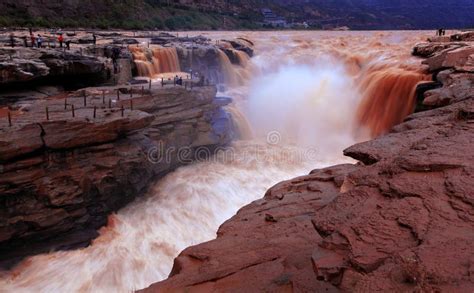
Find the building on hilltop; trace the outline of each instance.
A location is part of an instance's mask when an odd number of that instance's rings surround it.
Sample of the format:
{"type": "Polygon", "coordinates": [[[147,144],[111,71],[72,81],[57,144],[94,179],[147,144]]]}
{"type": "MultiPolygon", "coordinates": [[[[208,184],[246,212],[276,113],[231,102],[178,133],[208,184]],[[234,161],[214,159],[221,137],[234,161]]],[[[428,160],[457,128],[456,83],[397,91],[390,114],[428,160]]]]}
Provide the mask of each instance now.
{"type": "Polygon", "coordinates": [[[260,10],[264,19],[264,25],[274,27],[283,28],[288,26],[286,19],[283,17],[277,16],[271,9],[267,8],[264,8],[260,10]]]}

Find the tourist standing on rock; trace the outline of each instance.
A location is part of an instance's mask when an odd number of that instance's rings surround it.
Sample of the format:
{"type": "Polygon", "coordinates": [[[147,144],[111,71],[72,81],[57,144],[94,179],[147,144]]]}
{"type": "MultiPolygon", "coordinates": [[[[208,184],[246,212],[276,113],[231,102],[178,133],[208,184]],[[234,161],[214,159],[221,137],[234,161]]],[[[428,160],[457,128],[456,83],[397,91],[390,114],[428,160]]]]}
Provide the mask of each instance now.
{"type": "Polygon", "coordinates": [[[42,48],[42,39],[40,34],[38,34],[37,39],[37,46],[38,48],[42,48]]]}
{"type": "Polygon", "coordinates": [[[62,33],[60,35],[59,33],[58,40],[60,48],[63,48],[63,44],[64,40],[62,33]]]}
{"type": "Polygon", "coordinates": [[[70,46],[71,40],[66,40],[65,45],[66,43],[66,49],[69,50],[70,50],[70,46]]]}
{"type": "Polygon", "coordinates": [[[93,38],[93,43],[95,47],[96,43],[97,39],[95,34],[94,32],[92,36],[93,38]]]}
{"type": "Polygon", "coordinates": [[[28,37],[24,36],[22,38],[24,43],[24,47],[28,47],[27,38],[28,37]]]}
{"type": "Polygon", "coordinates": [[[10,43],[12,48],[16,47],[15,46],[15,38],[13,33],[11,33],[10,36],[10,43]]]}

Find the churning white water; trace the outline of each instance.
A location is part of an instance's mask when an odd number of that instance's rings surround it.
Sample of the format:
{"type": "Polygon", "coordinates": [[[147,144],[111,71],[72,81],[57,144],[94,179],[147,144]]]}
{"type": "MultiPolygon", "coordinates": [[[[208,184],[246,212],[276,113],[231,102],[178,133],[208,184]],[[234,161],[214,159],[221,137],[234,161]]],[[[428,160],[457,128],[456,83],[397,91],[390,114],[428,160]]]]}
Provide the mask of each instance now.
{"type": "Polygon", "coordinates": [[[324,61],[314,65],[286,65],[278,69],[275,73],[267,74],[253,81],[250,92],[249,103],[247,110],[251,125],[255,125],[256,136],[262,136],[273,131],[280,133],[284,144],[293,143],[300,146],[318,148],[322,153],[340,154],[343,148],[354,142],[353,134],[354,120],[354,110],[357,106],[359,98],[351,77],[346,72],[342,64],[332,63],[324,61]]]}
{"type": "MultiPolygon", "coordinates": [[[[101,230],[101,235],[90,247],[74,251],[56,252],[28,258],[15,269],[0,278],[0,291],[63,292],[125,292],[146,287],[167,277],[177,254],[186,247],[213,239],[220,224],[235,214],[242,206],[262,197],[267,189],[278,182],[308,173],[313,169],[349,161],[342,157],[341,150],[355,142],[353,135],[355,109],[360,99],[352,77],[342,61],[335,58],[327,58],[323,49],[309,46],[305,38],[310,39],[313,35],[292,37],[291,32],[269,37],[262,33],[253,37],[257,44],[257,56],[251,61],[252,71],[244,75],[248,78],[239,85],[231,87],[224,93],[236,98],[230,109],[245,139],[235,142],[229,152],[219,154],[212,160],[180,168],[155,184],[146,196],[137,200],[111,217],[109,225],[101,230]]],[[[339,42],[339,36],[334,36],[335,42],[339,42]]]]}

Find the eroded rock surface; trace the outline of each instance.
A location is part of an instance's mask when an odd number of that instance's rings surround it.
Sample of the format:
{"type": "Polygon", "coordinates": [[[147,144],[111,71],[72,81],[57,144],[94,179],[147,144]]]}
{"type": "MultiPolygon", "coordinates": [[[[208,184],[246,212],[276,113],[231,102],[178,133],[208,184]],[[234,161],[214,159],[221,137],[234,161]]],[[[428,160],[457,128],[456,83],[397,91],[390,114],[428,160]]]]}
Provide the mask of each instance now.
{"type": "Polygon", "coordinates": [[[474,155],[472,144],[474,140],[474,107],[472,73],[456,70],[457,62],[444,54],[445,59],[439,61],[451,71],[438,75],[441,85],[440,91],[448,91],[452,98],[434,109],[412,115],[386,135],[348,148],[345,154],[361,162],[354,165],[341,165],[313,171],[308,175],[281,183],[270,189],[263,198],[241,209],[236,215],[221,226],[215,240],[185,249],[176,259],[169,278],[148,288],[145,292],[336,292],[470,292],[474,290],[473,266],[474,258],[474,155]]]}
{"type": "Polygon", "coordinates": [[[215,98],[216,90],[213,86],[195,87],[191,90],[183,87],[153,85],[152,89],[137,87],[119,87],[89,88],[69,94],[36,101],[23,112],[12,116],[12,126],[8,125],[6,117],[0,117],[0,264],[6,266],[26,255],[58,249],[69,248],[87,245],[97,234],[96,229],[106,224],[108,215],[131,201],[144,192],[151,181],[160,177],[177,167],[192,161],[194,150],[201,148],[212,151],[215,147],[227,144],[231,139],[231,125],[229,116],[222,110],[223,100],[215,98]]]}
{"type": "Polygon", "coordinates": [[[0,49],[0,84],[20,83],[33,81],[47,78],[62,77],[75,77],[79,76],[83,78],[89,76],[99,81],[106,80],[106,68],[105,61],[91,56],[84,56],[76,52],[62,51],[50,49],[19,48],[6,48],[0,49]]]}

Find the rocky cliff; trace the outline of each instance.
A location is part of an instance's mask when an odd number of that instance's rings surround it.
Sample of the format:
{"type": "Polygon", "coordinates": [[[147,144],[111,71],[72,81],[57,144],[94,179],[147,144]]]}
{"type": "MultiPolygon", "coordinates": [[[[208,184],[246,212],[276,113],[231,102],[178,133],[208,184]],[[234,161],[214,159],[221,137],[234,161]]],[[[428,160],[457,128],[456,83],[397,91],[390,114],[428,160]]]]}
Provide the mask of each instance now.
{"type": "Polygon", "coordinates": [[[23,256],[58,249],[64,249],[87,245],[97,234],[96,230],[107,223],[107,216],[145,192],[149,183],[177,167],[192,161],[197,153],[201,156],[211,154],[214,148],[224,145],[231,140],[231,128],[230,119],[222,107],[231,101],[223,98],[216,98],[216,87],[204,86],[190,88],[153,84],[151,88],[139,86],[88,88],[68,94],[63,94],[21,105],[21,101],[11,107],[9,115],[3,110],[0,115],[0,264],[9,265],[23,256]]]}
{"type": "Polygon", "coordinates": [[[144,292],[334,292],[342,291],[359,292],[468,292],[474,290],[474,253],[472,249],[474,224],[474,154],[471,149],[474,138],[474,78],[472,45],[465,43],[461,45],[447,41],[417,45],[414,52],[427,58],[424,62],[435,77],[436,87],[424,92],[422,101],[432,109],[413,114],[387,134],[370,141],[355,145],[345,150],[345,154],[359,161],[356,165],[340,165],[314,171],[310,174],[281,183],[270,189],[263,198],[241,209],[236,215],[221,226],[215,240],[188,248],[177,257],[168,279],[152,286],[144,292]]]}
{"type": "Polygon", "coordinates": [[[92,56],[85,56],[78,52],[46,49],[39,49],[35,50],[30,48],[19,47],[15,48],[0,48],[0,84],[6,85],[15,84],[22,84],[34,82],[39,83],[57,83],[60,81],[64,84],[75,82],[68,79],[77,79],[76,83],[84,83],[97,84],[108,80],[112,75],[112,71],[110,63],[104,58],[99,58],[92,56]]]}

